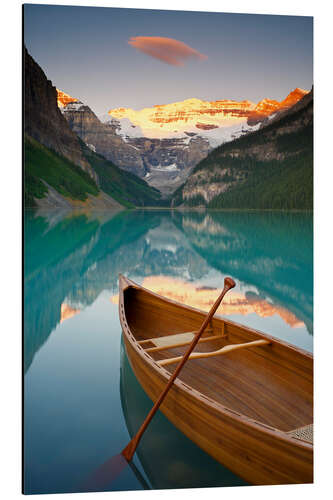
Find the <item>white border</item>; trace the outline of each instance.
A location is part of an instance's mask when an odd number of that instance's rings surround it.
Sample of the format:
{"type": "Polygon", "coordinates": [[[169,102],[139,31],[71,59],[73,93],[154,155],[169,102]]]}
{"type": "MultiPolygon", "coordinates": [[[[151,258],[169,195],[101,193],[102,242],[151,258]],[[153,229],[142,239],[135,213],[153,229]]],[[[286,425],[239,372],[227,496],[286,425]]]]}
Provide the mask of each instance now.
{"type": "MultiPolygon", "coordinates": [[[[330,369],[332,341],[330,272],[332,256],[332,245],[329,238],[332,232],[331,203],[333,181],[331,151],[332,134],[331,115],[333,87],[329,72],[331,65],[332,5],[324,0],[317,2],[302,0],[272,2],[252,0],[214,1],[183,0],[129,1],[118,2],[49,0],[28,3],[165,9],[315,16],[315,252],[315,366],[316,372],[315,485],[210,489],[137,492],[78,494],[74,497],[67,495],[46,495],[50,499],[85,498],[105,498],[108,494],[115,498],[127,498],[144,499],[148,494],[150,498],[169,498],[171,494],[176,498],[198,498],[207,495],[217,498],[226,495],[231,500],[245,497],[249,500],[271,499],[290,498],[300,495],[303,499],[326,498],[326,489],[331,491],[332,433],[328,431],[331,426],[332,374],[330,369]]],[[[1,100],[2,153],[1,170],[2,177],[1,204],[1,227],[2,231],[1,248],[2,285],[1,289],[2,319],[1,393],[2,397],[1,424],[1,494],[6,500],[20,498],[21,476],[21,355],[21,227],[21,15],[21,2],[14,0],[1,3],[2,28],[0,33],[2,53],[1,100]]]]}

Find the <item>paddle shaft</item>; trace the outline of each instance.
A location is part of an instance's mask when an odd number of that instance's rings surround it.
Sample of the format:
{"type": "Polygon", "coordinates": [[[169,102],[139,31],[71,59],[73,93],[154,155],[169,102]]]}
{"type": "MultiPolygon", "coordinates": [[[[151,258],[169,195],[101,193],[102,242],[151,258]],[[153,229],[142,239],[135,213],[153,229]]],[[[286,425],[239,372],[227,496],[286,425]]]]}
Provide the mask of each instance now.
{"type": "Polygon", "coordinates": [[[126,459],[129,462],[132,458],[143,434],[172,386],[196,345],[215,313],[226,293],[236,285],[232,278],[228,277],[224,281],[224,287],[220,295],[213,305],[201,326],[200,330],[195,335],[189,347],[185,353],[181,361],[172,375],[167,385],[150,411],[137,433],[121,453],[126,459]]]}

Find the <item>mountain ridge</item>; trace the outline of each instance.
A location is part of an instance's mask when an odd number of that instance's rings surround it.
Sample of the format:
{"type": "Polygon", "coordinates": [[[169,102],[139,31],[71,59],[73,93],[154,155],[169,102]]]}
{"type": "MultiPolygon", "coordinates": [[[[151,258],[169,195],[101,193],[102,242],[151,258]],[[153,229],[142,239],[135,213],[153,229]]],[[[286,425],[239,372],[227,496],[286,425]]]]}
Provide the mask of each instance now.
{"type": "MultiPolygon", "coordinates": [[[[24,47],[24,76],[25,80],[24,117],[25,136],[24,155],[24,175],[25,207],[66,208],[75,207],[103,209],[141,206],[159,203],[160,193],[145,182],[134,175],[130,176],[111,162],[97,155],[87,147],[69,126],[58,105],[59,92],[24,47]]],[[[62,92],[60,96],[64,104],[75,101],[69,95],[62,92]]]]}
{"type": "Polygon", "coordinates": [[[90,107],[78,100],[75,102],[70,102],[62,107],[61,111],[71,130],[77,134],[92,150],[104,156],[107,160],[111,161],[118,166],[135,174],[140,176],[144,176],[145,172],[142,160],[136,149],[124,141],[120,136],[116,134],[114,126],[103,124],[91,109],[90,107]]]}
{"type": "Polygon", "coordinates": [[[237,101],[228,99],[222,99],[214,101],[207,101],[195,98],[189,98],[182,101],[165,104],[137,110],[123,107],[109,110],[108,115],[113,118],[120,119],[126,118],[130,120],[133,125],[142,129],[144,137],[155,137],[159,138],[170,137],[176,133],[197,131],[197,123],[199,119],[206,125],[218,127],[224,127],[229,120],[230,123],[246,123],[252,126],[271,114],[271,113],[285,109],[292,106],[309,91],[297,88],[292,91],[280,102],[276,100],[265,98],[256,103],[245,99],[241,101],[237,101]]]}
{"type": "Polygon", "coordinates": [[[24,129],[26,134],[35,139],[47,147],[52,149],[74,163],[80,166],[83,170],[87,171],[92,178],[96,179],[90,166],[83,156],[76,135],[68,128],[65,120],[57,105],[57,90],[47,78],[43,70],[34,60],[30,55],[25,47],[24,50],[24,75],[25,79],[24,86],[24,129]]]}
{"type": "Polygon", "coordinates": [[[145,180],[150,186],[160,189],[165,199],[185,182],[193,169],[215,147],[259,129],[262,123],[299,100],[307,91],[296,88],[281,102],[268,99],[261,100],[258,104],[245,100],[239,102],[230,100],[204,101],[194,98],[164,105],[157,105],[137,111],[127,108],[118,108],[108,115],[104,115],[102,122],[89,107],[76,99],[58,89],[58,103],[72,130],[94,151],[101,154],[121,168],[133,173],[145,180]],[[165,135],[163,131],[159,137],[149,133],[145,137],[146,126],[149,121],[160,130],[166,125],[171,130],[165,135]],[[139,116],[137,122],[134,116],[139,116]]]}
{"type": "Polygon", "coordinates": [[[213,208],[301,208],[312,209],[313,173],[313,89],[291,108],[278,116],[259,130],[218,147],[196,166],[186,181],[174,194],[172,202],[174,206],[183,205],[196,206],[201,205],[213,208]]]}

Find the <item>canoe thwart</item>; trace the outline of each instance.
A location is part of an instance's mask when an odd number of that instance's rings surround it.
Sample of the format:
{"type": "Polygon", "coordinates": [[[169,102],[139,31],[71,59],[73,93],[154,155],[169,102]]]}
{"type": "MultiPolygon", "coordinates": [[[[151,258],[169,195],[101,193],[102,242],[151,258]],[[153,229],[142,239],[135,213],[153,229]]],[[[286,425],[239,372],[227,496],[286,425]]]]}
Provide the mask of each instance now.
{"type": "MultiPolygon", "coordinates": [[[[270,340],[261,339],[259,340],[237,344],[233,344],[225,346],[215,351],[209,352],[199,352],[193,353],[189,356],[188,360],[212,357],[224,354],[239,349],[271,344],[270,340]]],[[[175,363],[181,360],[182,356],[166,359],[161,360],[157,362],[160,366],[163,366],[175,363]]]]}

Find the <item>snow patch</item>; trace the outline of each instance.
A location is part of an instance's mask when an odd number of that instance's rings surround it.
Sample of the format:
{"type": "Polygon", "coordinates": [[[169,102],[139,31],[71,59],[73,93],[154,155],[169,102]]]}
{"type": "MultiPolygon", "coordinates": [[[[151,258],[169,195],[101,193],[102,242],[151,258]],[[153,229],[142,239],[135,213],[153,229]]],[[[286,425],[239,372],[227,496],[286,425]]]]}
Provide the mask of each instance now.
{"type": "Polygon", "coordinates": [[[69,103],[60,110],[64,113],[65,113],[68,111],[80,111],[83,106],[84,108],[84,104],[80,101],[76,101],[78,102],[73,102],[69,103]]]}
{"type": "Polygon", "coordinates": [[[203,131],[205,130],[200,131],[199,136],[205,138],[209,141],[211,147],[215,148],[225,143],[236,139],[247,133],[260,129],[260,123],[253,126],[249,126],[247,122],[243,122],[232,126],[228,127],[227,126],[209,130],[203,131]]]}
{"type": "Polygon", "coordinates": [[[86,144],[92,151],[96,153],[96,147],[92,144],[86,143],[86,144]]]}
{"type": "Polygon", "coordinates": [[[124,118],[118,119],[114,118],[108,114],[103,115],[99,116],[100,121],[105,124],[109,124],[115,127],[116,134],[124,138],[134,138],[143,137],[142,129],[138,126],[135,126],[128,118],[124,118]]]}
{"type": "Polygon", "coordinates": [[[278,113],[276,112],[274,113],[273,113],[267,117],[268,121],[272,120],[278,113]]]}
{"type": "Polygon", "coordinates": [[[153,170],[162,171],[175,171],[179,170],[178,166],[174,163],[172,164],[164,166],[160,165],[158,165],[150,168],[153,170]]]}

